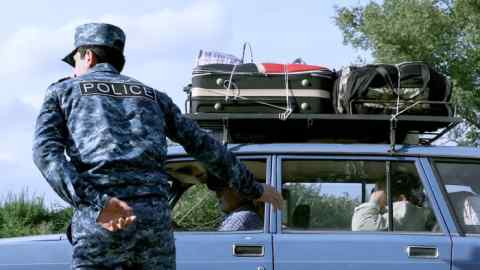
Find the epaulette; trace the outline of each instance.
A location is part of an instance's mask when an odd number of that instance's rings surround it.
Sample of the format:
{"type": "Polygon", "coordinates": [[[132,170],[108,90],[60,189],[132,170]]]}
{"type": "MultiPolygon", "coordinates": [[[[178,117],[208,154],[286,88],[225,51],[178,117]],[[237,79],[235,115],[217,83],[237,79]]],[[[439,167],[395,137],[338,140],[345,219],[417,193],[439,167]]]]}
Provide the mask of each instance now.
{"type": "Polygon", "coordinates": [[[50,85],[51,86],[52,86],[59,83],[67,80],[73,78],[71,77],[66,77],[62,78],[55,82],[50,85]]]}
{"type": "Polygon", "coordinates": [[[71,77],[65,77],[60,79],[56,82],[54,83],[57,83],[62,82],[66,80],[71,79],[71,77]]]}

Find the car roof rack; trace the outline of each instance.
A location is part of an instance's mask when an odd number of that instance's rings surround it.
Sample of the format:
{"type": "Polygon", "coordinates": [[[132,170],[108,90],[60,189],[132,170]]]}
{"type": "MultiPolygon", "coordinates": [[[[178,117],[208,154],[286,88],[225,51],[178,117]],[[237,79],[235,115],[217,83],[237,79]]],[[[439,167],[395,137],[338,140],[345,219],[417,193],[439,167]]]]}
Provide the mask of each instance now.
{"type": "Polygon", "coordinates": [[[461,118],[448,116],[413,115],[359,114],[291,114],[287,120],[279,119],[278,114],[258,113],[196,113],[185,115],[196,121],[200,126],[208,131],[214,136],[225,143],[268,143],[321,142],[344,143],[390,143],[392,151],[395,151],[396,142],[404,143],[406,136],[417,138],[412,144],[429,145],[438,139],[461,122],[461,118]]]}

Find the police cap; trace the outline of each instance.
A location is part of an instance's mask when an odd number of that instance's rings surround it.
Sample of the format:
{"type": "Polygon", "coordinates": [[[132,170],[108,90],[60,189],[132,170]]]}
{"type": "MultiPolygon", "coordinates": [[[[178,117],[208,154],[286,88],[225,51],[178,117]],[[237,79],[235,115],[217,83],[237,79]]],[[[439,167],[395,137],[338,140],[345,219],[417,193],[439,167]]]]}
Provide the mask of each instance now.
{"type": "Polygon", "coordinates": [[[104,46],[112,48],[117,50],[123,53],[126,39],[124,31],[117,26],[105,23],[89,23],[78,26],[75,31],[74,45],[75,49],[69,54],[61,60],[73,66],[74,66],[74,61],[73,57],[79,47],[89,45],[93,45],[104,46]]]}

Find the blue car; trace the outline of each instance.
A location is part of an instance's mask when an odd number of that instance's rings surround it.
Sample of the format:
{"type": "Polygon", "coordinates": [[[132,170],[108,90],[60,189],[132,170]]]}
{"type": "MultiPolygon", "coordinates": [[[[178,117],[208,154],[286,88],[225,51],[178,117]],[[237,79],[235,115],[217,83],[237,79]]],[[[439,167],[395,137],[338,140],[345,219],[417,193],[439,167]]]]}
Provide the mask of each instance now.
{"type": "MultiPolygon", "coordinates": [[[[260,218],[261,226],[253,228],[236,230],[220,230],[223,221],[230,213],[222,214],[218,202],[219,193],[211,191],[207,186],[211,177],[202,165],[187,155],[181,147],[170,147],[167,169],[171,177],[172,195],[170,199],[173,211],[177,252],[177,270],[228,269],[288,270],[297,269],[366,269],[370,270],[419,269],[480,269],[480,148],[427,146],[398,146],[394,153],[387,144],[276,143],[236,145],[229,146],[260,180],[275,186],[285,197],[285,205],[282,211],[273,209],[269,204],[263,205],[253,202],[251,211],[260,218]],[[207,216],[216,216],[205,223],[207,216]]],[[[65,235],[45,235],[41,236],[0,239],[0,269],[17,270],[70,269],[71,247],[65,235]]]]}

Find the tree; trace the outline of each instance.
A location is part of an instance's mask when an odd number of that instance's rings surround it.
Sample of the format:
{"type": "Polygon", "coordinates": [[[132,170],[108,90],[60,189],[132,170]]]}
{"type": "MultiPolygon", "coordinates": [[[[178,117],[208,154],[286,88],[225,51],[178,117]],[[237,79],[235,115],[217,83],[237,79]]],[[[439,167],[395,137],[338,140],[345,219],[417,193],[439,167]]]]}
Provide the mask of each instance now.
{"type": "Polygon", "coordinates": [[[217,199],[214,193],[208,189],[206,185],[198,184],[191,187],[183,194],[181,198],[176,204],[173,210],[173,218],[176,228],[174,229],[181,231],[185,230],[192,231],[213,231],[217,229],[223,219],[223,215],[217,199]]]}
{"type": "Polygon", "coordinates": [[[310,213],[309,215],[310,219],[308,223],[308,228],[313,229],[351,230],[351,222],[355,207],[362,203],[358,198],[351,198],[348,193],[333,195],[321,194],[321,184],[311,185],[313,186],[303,183],[289,183],[286,189],[287,191],[288,189],[287,206],[283,211],[283,222],[289,224],[283,224],[289,226],[293,226],[293,218],[295,210],[299,205],[308,205],[310,213]]]}
{"type": "Polygon", "coordinates": [[[344,43],[371,53],[375,61],[385,63],[397,63],[405,61],[424,61],[430,64],[440,71],[450,76],[454,84],[453,101],[457,106],[457,112],[465,119],[468,126],[456,140],[461,144],[480,145],[480,17],[480,0],[385,0],[380,3],[372,1],[365,5],[350,7],[336,7],[335,22],[342,32],[344,37],[344,43]]]}

